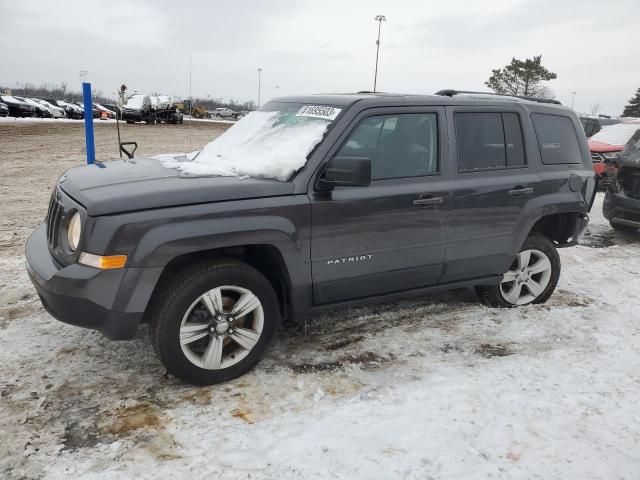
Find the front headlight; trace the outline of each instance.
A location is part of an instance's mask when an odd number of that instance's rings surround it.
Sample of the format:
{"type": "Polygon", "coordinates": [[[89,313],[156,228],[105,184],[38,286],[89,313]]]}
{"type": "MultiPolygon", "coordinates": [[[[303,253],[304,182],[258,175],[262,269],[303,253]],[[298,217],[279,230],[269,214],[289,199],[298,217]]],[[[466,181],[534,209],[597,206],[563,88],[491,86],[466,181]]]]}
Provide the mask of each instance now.
{"type": "Polygon", "coordinates": [[[80,241],[81,233],[81,218],[79,212],[76,211],[71,218],[68,225],[67,236],[69,248],[73,251],[77,249],[80,241]]]}

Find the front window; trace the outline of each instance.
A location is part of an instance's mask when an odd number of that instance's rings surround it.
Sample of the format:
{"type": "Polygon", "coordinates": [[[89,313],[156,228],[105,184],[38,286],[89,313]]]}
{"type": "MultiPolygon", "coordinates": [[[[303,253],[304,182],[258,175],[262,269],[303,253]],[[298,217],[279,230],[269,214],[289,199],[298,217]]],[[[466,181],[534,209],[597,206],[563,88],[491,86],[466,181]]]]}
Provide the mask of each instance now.
{"type": "Polygon", "coordinates": [[[245,176],[276,179],[285,181],[305,165],[309,155],[320,142],[341,112],[341,108],[333,106],[271,101],[264,105],[260,111],[251,112],[236,123],[232,127],[201,150],[182,157],[158,157],[165,167],[179,169],[183,175],[202,176],[245,176]]]}
{"type": "Polygon", "coordinates": [[[437,115],[433,113],[403,113],[405,114],[379,115],[368,117],[361,121],[351,133],[338,152],[337,156],[366,157],[371,159],[372,180],[379,180],[432,175],[438,173],[438,152],[437,115]]]}

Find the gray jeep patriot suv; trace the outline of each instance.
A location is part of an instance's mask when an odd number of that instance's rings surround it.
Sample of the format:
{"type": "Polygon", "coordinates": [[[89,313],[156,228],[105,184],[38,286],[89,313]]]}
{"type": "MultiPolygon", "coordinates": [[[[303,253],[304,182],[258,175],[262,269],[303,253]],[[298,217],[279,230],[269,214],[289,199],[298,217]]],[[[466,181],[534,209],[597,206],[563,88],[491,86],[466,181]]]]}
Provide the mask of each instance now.
{"type": "MultiPolygon", "coordinates": [[[[596,187],[590,155],[580,121],[574,112],[552,101],[444,90],[433,96],[359,93],[278,98],[266,104],[256,116],[271,114],[281,138],[295,146],[296,124],[311,118],[325,122],[313,148],[300,152],[303,161],[284,180],[251,175],[191,175],[153,159],[132,159],[71,168],[56,182],[45,222],[34,231],[25,246],[29,274],[46,310],[61,321],[98,330],[111,339],[132,339],[142,321],[150,323],[150,338],[159,357],[170,373],[192,384],[213,384],[244,374],[260,361],[272,340],[278,321],[305,321],[312,312],[461,287],[475,287],[482,302],[493,307],[510,307],[545,302],[553,293],[561,273],[557,248],[576,244],[587,223],[596,187]]],[[[219,138],[227,136],[257,117],[249,115],[219,138]]],[[[258,139],[252,151],[262,144],[265,155],[276,143],[258,139]]]]}

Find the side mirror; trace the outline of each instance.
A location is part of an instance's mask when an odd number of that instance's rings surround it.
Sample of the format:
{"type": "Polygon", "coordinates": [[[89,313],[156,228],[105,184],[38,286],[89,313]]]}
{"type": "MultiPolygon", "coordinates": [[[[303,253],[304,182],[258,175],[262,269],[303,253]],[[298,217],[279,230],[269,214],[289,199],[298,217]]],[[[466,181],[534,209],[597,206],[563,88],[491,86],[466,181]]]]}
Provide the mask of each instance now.
{"type": "Polygon", "coordinates": [[[371,181],[371,160],[367,157],[356,157],[336,156],[331,160],[319,179],[320,186],[326,189],[330,189],[336,186],[368,186],[371,181]]]}

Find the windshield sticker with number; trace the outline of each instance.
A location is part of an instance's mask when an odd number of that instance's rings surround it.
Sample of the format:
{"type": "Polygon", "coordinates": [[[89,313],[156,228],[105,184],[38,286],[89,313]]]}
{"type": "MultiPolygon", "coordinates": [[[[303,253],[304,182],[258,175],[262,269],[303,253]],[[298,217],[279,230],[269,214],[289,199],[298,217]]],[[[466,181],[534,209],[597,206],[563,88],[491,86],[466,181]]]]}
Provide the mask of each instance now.
{"type": "Polygon", "coordinates": [[[328,120],[334,120],[338,115],[341,111],[341,109],[332,107],[324,106],[320,106],[308,105],[303,107],[297,112],[296,116],[312,117],[325,119],[328,120]]]}

